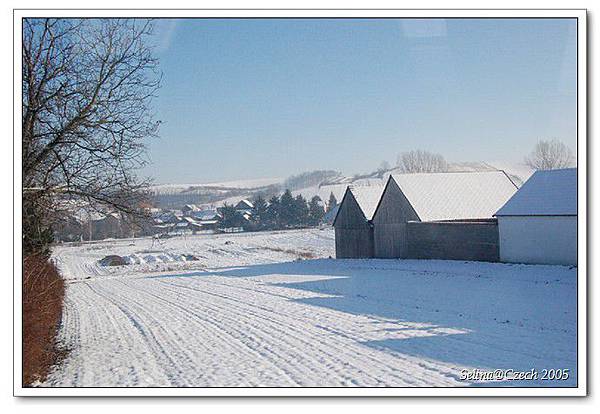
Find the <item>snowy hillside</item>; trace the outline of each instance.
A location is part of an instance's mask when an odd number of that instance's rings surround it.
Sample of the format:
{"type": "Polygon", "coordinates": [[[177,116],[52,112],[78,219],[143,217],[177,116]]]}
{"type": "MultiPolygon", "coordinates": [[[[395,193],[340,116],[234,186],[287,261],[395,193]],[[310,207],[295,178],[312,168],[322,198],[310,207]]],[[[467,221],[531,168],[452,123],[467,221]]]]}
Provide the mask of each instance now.
{"type": "Polygon", "coordinates": [[[214,191],[230,189],[248,189],[250,190],[280,184],[283,180],[279,178],[263,178],[261,179],[238,180],[232,181],[215,182],[202,184],[164,184],[152,186],[152,190],[157,194],[172,194],[205,190],[216,190],[214,191]]]}
{"type": "MultiPolygon", "coordinates": [[[[196,204],[210,206],[219,206],[225,203],[234,204],[243,199],[251,199],[259,193],[267,198],[271,195],[280,193],[287,188],[290,179],[270,178],[263,178],[200,184],[165,184],[152,187],[156,199],[161,206],[169,208],[180,208],[186,204],[196,204]]],[[[346,176],[339,174],[305,187],[291,188],[294,195],[300,194],[308,200],[317,195],[324,201],[328,200],[331,193],[340,201],[348,185],[379,185],[384,184],[390,174],[399,173],[399,168],[393,168],[389,170],[360,175],[346,176]]],[[[519,187],[534,172],[524,165],[499,162],[464,162],[449,164],[449,171],[491,171],[500,169],[505,171],[519,187]]]]}

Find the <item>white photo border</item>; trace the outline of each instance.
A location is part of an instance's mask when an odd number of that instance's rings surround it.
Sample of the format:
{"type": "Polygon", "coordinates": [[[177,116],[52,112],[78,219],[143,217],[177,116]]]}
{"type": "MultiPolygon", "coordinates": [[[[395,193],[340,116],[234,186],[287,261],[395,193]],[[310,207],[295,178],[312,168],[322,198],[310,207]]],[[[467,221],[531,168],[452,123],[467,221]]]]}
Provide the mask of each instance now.
{"type": "Polygon", "coordinates": [[[13,102],[14,177],[13,276],[13,395],[54,397],[77,396],[161,396],[165,397],[216,396],[230,397],[235,396],[286,396],[295,397],[350,396],[373,397],[408,396],[587,396],[588,363],[587,354],[587,279],[588,275],[587,248],[588,223],[587,214],[587,11],[583,9],[356,9],[13,9],[13,77],[14,81],[13,102]],[[142,18],[146,17],[161,18],[577,18],[577,121],[578,217],[577,324],[577,387],[553,388],[526,387],[512,388],[497,387],[491,388],[391,388],[350,388],[316,387],[245,388],[229,387],[194,388],[135,387],[53,388],[31,388],[22,386],[22,319],[21,292],[22,258],[21,187],[22,177],[21,164],[22,154],[20,144],[21,130],[22,74],[21,69],[22,19],[29,17],[49,17],[142,18]]]}

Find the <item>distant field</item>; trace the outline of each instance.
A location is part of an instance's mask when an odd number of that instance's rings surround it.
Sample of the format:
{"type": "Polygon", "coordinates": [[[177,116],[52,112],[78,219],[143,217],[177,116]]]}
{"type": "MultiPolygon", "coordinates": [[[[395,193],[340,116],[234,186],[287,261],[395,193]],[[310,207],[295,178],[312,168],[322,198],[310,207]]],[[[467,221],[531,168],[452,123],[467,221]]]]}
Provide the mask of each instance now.
{"type": "Polygon", "coordinates": [[[53,256],[68,284],[60,340],[71,351],[64,363],[53,371],[44,386],[466,386],[471,385],[514,386],[572,386],[576,384],[576,268],[444,261],[388,260],[330,260],[335,248],[332,230],[310,230],[196,236],[165,240],[162,245],[152,245],[152,239],[121,240],[56,248],[53,256]],[[462,370],[566,368],[570,370],[566,381],[461,381],[462,370]],[[97,261],[108,255],[137,258],[131,265],[103,267],[97,261]],[[180,255],[194,255],[199,260],[183,261],[180,255]]]}

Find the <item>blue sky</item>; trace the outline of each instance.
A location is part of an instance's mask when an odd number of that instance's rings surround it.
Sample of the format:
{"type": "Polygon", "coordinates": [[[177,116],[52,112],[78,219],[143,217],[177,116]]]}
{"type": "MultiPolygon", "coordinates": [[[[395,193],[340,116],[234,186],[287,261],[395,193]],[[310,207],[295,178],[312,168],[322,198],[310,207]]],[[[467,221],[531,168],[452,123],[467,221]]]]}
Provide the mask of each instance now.
{"type": "Polygon", "coordinates": [[[384,159],[394,165],[398,153],[419,148],[443,154],[449,161],[492,161],[519,162],[531,149],[538,139],[557,138],[576,149],[576,20],[555,19],[399,20],[318,19],[314,20],[190,19],[160,21],[156,31],[157,51],[164,77],[155,106],[157,118],[163,121],[159,139],[152,140],[149,153],[152,163],[143,171],[158,183],[188,183],[249,178],[282,177],[312,169],[334,169],[350,174],[375,170],[384,159]]]}

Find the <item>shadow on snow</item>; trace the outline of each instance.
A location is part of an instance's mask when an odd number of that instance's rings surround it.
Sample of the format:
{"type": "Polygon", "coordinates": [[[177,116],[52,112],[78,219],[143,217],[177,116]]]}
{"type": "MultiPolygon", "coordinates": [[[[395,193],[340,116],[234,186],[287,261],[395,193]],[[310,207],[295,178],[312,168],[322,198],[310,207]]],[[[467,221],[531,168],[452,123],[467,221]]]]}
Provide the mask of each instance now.
{"type": "MultiPolygon", "coordinates": [[[[190,274],[153,276],[149,278],[200,277],[214,276],[227,277],[259,277],[268,284],[328,295],[294,300],[298,302],[355,315],[367,315],[374,318],[372,324],[404,323],[405,327],[381,328],[373,340],[359,340],[365,346],[443,362],[460,367],[478,368],[483,370],[508,369],[523,371],[556,368],[568,368],[572,371],[569,381],[506,381],[475,385],[540,386],[576,386],[576,269],[559,266],[535,266],[453,261],[381,260],[343,260],[321,259],[236,267],[216,268],[190,274]],[[285,275],[285,281],[274,277],[285,275]]],[[[370,329],[378,330],[374,324],[370,329]]]]}

